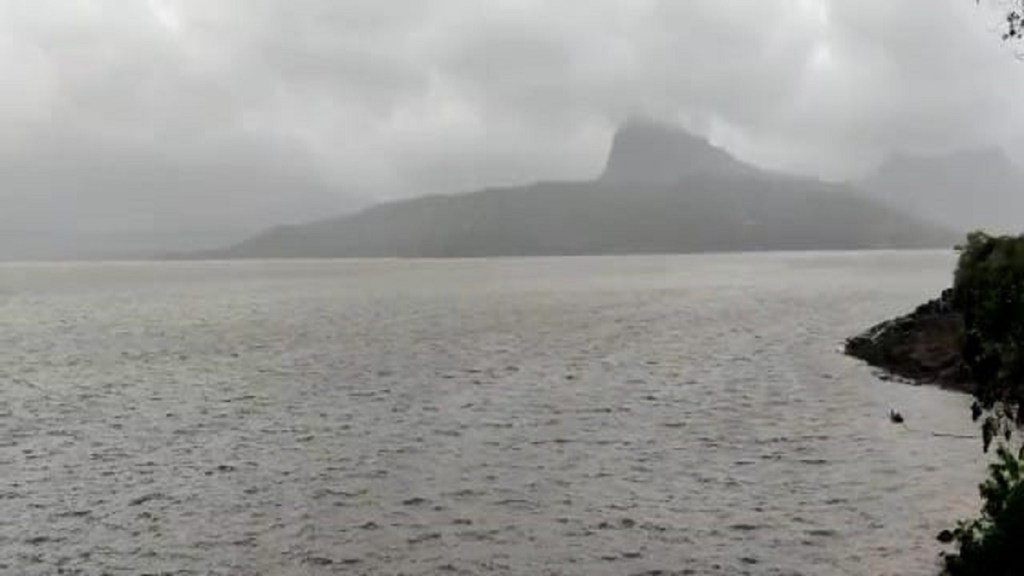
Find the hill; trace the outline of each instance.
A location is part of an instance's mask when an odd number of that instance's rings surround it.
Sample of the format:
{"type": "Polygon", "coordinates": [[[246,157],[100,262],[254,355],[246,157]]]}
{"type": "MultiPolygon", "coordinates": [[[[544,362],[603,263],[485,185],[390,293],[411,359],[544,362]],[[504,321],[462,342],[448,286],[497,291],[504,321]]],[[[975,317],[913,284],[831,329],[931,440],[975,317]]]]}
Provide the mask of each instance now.
{"type": "Polygon", "coordinates": [[[223,251],[203,254],[208,257],[457,257],[701,252],[708,251],[949,247],[959,238],[946,230],[892,210],[846,186],[765,171],[743,163],[703,139],[675,128],[635,120],[617,131],[604,173],[592,182],[548,182],[455,195],[425,197],[379,205],[353,215],[296,226],[274,228],[223,251]]]}
{"type": "Polygon", "coordinates": [[[872,195],[893,207],[922,217],[938,224],[963,232],[982,229],[995,233],[1015,234],[1024,230],[1024,174],[1002,151],[994,149],[980,149],[935,156],[897,156],[884,163],[874,175],[861,184],[872,195]]]}

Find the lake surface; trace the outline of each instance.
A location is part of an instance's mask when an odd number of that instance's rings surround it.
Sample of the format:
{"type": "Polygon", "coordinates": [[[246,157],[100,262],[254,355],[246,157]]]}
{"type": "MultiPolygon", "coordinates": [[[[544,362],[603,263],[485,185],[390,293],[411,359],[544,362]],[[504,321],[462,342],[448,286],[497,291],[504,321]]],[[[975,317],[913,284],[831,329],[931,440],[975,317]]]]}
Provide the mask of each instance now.
{"type": "Polygon", "coordinates": [[[975,512],[983,462],[979,441],[935,437],[932,432],[972,434],[967,399],[957,394],[877,380],[870,369],[840,354],[842,339],[931,297],[951,282],[952,253],[904,253],[778,254],[501,260],[35,264],[0,264],[0,574],[55,574],[514,574],[931,575],[937,570],[936,532],[975,512]],[[907,415],[907,429],[888,423],[892,405],[907,415]]]}

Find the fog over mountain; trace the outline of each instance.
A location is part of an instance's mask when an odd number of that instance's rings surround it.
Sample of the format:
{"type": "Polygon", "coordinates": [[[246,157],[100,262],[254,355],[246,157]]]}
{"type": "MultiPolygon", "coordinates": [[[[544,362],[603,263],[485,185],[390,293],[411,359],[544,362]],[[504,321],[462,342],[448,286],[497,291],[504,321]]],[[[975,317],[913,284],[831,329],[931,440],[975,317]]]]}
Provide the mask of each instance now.
{"type": "Polygon", "coordinates": [[[751,167],[738,161],[725,151],[710,144],[705,139],[680,129],[648,120],[635,118],[626,123],[614,135],[608,159],[600,179],[602,183],[627,187],[634,183],[656,184],[673,184],[684,178],[691,178],[751,174],[757,172],[751,167]]]}
{"type": "Polygon", "coordinates": [[[886,207],[845,186],[760,170],[733,159],[729,154],[682,130],[644,121],[632,121],[616,134],[604,174],[592,181],[540,183],[523,187],[490,189],[468,194],[426,197],[376,206],[357,215],[320,221],[308,225],[279,227],[250,239],[226,251],[204,254],[209,257],[452,257],[696,252],[700,251],[949,247],[958,236],[886,207]]]}
{"type": "Polygon", "coordinates": [[[882,165],[879,170],[862,184],[863,188],[892,206],[957,230],[966,231],[981,229],[995,233],[1018,234],[1024,231],[1024,172],[1018,167],[1000,149],[988,148],[970,150],[934,156],[896,156],[882,165]]]}
{"type": "Polygon", "coordinates": [[[936,0],[923,9],[920,0],[644,0],[566,0],[552,3],[526,0],[252,0],[82,0],[0,1],[0,67],[7,81],[0,95],[0,258],[130,255],[228,245],[276,224],[298,224],[400,199],[496,187],[515,188],[537,181],[586,181],[602,170],[614,132],[630,117],[648,117],[689,130],[752,167],[831,181],[860,181],[895,154],[925,156],[995,146],[1016,160],[1024,156],[1024,66],[999,35],[1002,16],[998,0],[936,0]]]}

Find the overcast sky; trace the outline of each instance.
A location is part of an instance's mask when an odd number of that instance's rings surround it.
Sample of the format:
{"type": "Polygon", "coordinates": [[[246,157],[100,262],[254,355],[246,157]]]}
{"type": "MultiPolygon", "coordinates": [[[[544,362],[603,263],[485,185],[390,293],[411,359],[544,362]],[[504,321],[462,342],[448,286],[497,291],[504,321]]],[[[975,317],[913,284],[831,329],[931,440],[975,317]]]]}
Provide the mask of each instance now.
{"type": "Polygon", "coordinates": [[[0,230],[242,229],[323,216],[379,199],[549,178],[586,178],[600,172],[614,127],[626,117],[640,114],[674,121],[703,134],[740,157],[762,165],[836,178],[858,175],[893,150],[924,151],[993,144],[1024,152],[1024,64],[1001,39],[998,14],[963,0],[0,0],[0,66],[5,80],[0,109],[0,230]]]}

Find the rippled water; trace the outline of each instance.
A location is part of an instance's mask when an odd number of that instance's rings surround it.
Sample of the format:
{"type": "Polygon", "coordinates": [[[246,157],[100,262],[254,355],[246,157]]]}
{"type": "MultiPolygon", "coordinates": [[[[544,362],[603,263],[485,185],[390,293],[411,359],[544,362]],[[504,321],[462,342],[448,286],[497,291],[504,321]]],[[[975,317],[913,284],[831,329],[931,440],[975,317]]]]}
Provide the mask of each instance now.
{"type": "Polygon", "coordinates": [[[499,260],[2,265],[0,284],[0,572],[14,574],[463,574],[684,574],[933,575],[940,549],[933,536],[957,517],[974,512],[982,462],[978,442],[934,437],[931,432],[972,433],[965,397],[877,380],[867,368],[839,354],[842,338],[936,293],[950,281],[951,254],[876,253],[499,260]],[[890,406],[902,408],[910,429],[892,426],[885,417],[890,406]]]}

